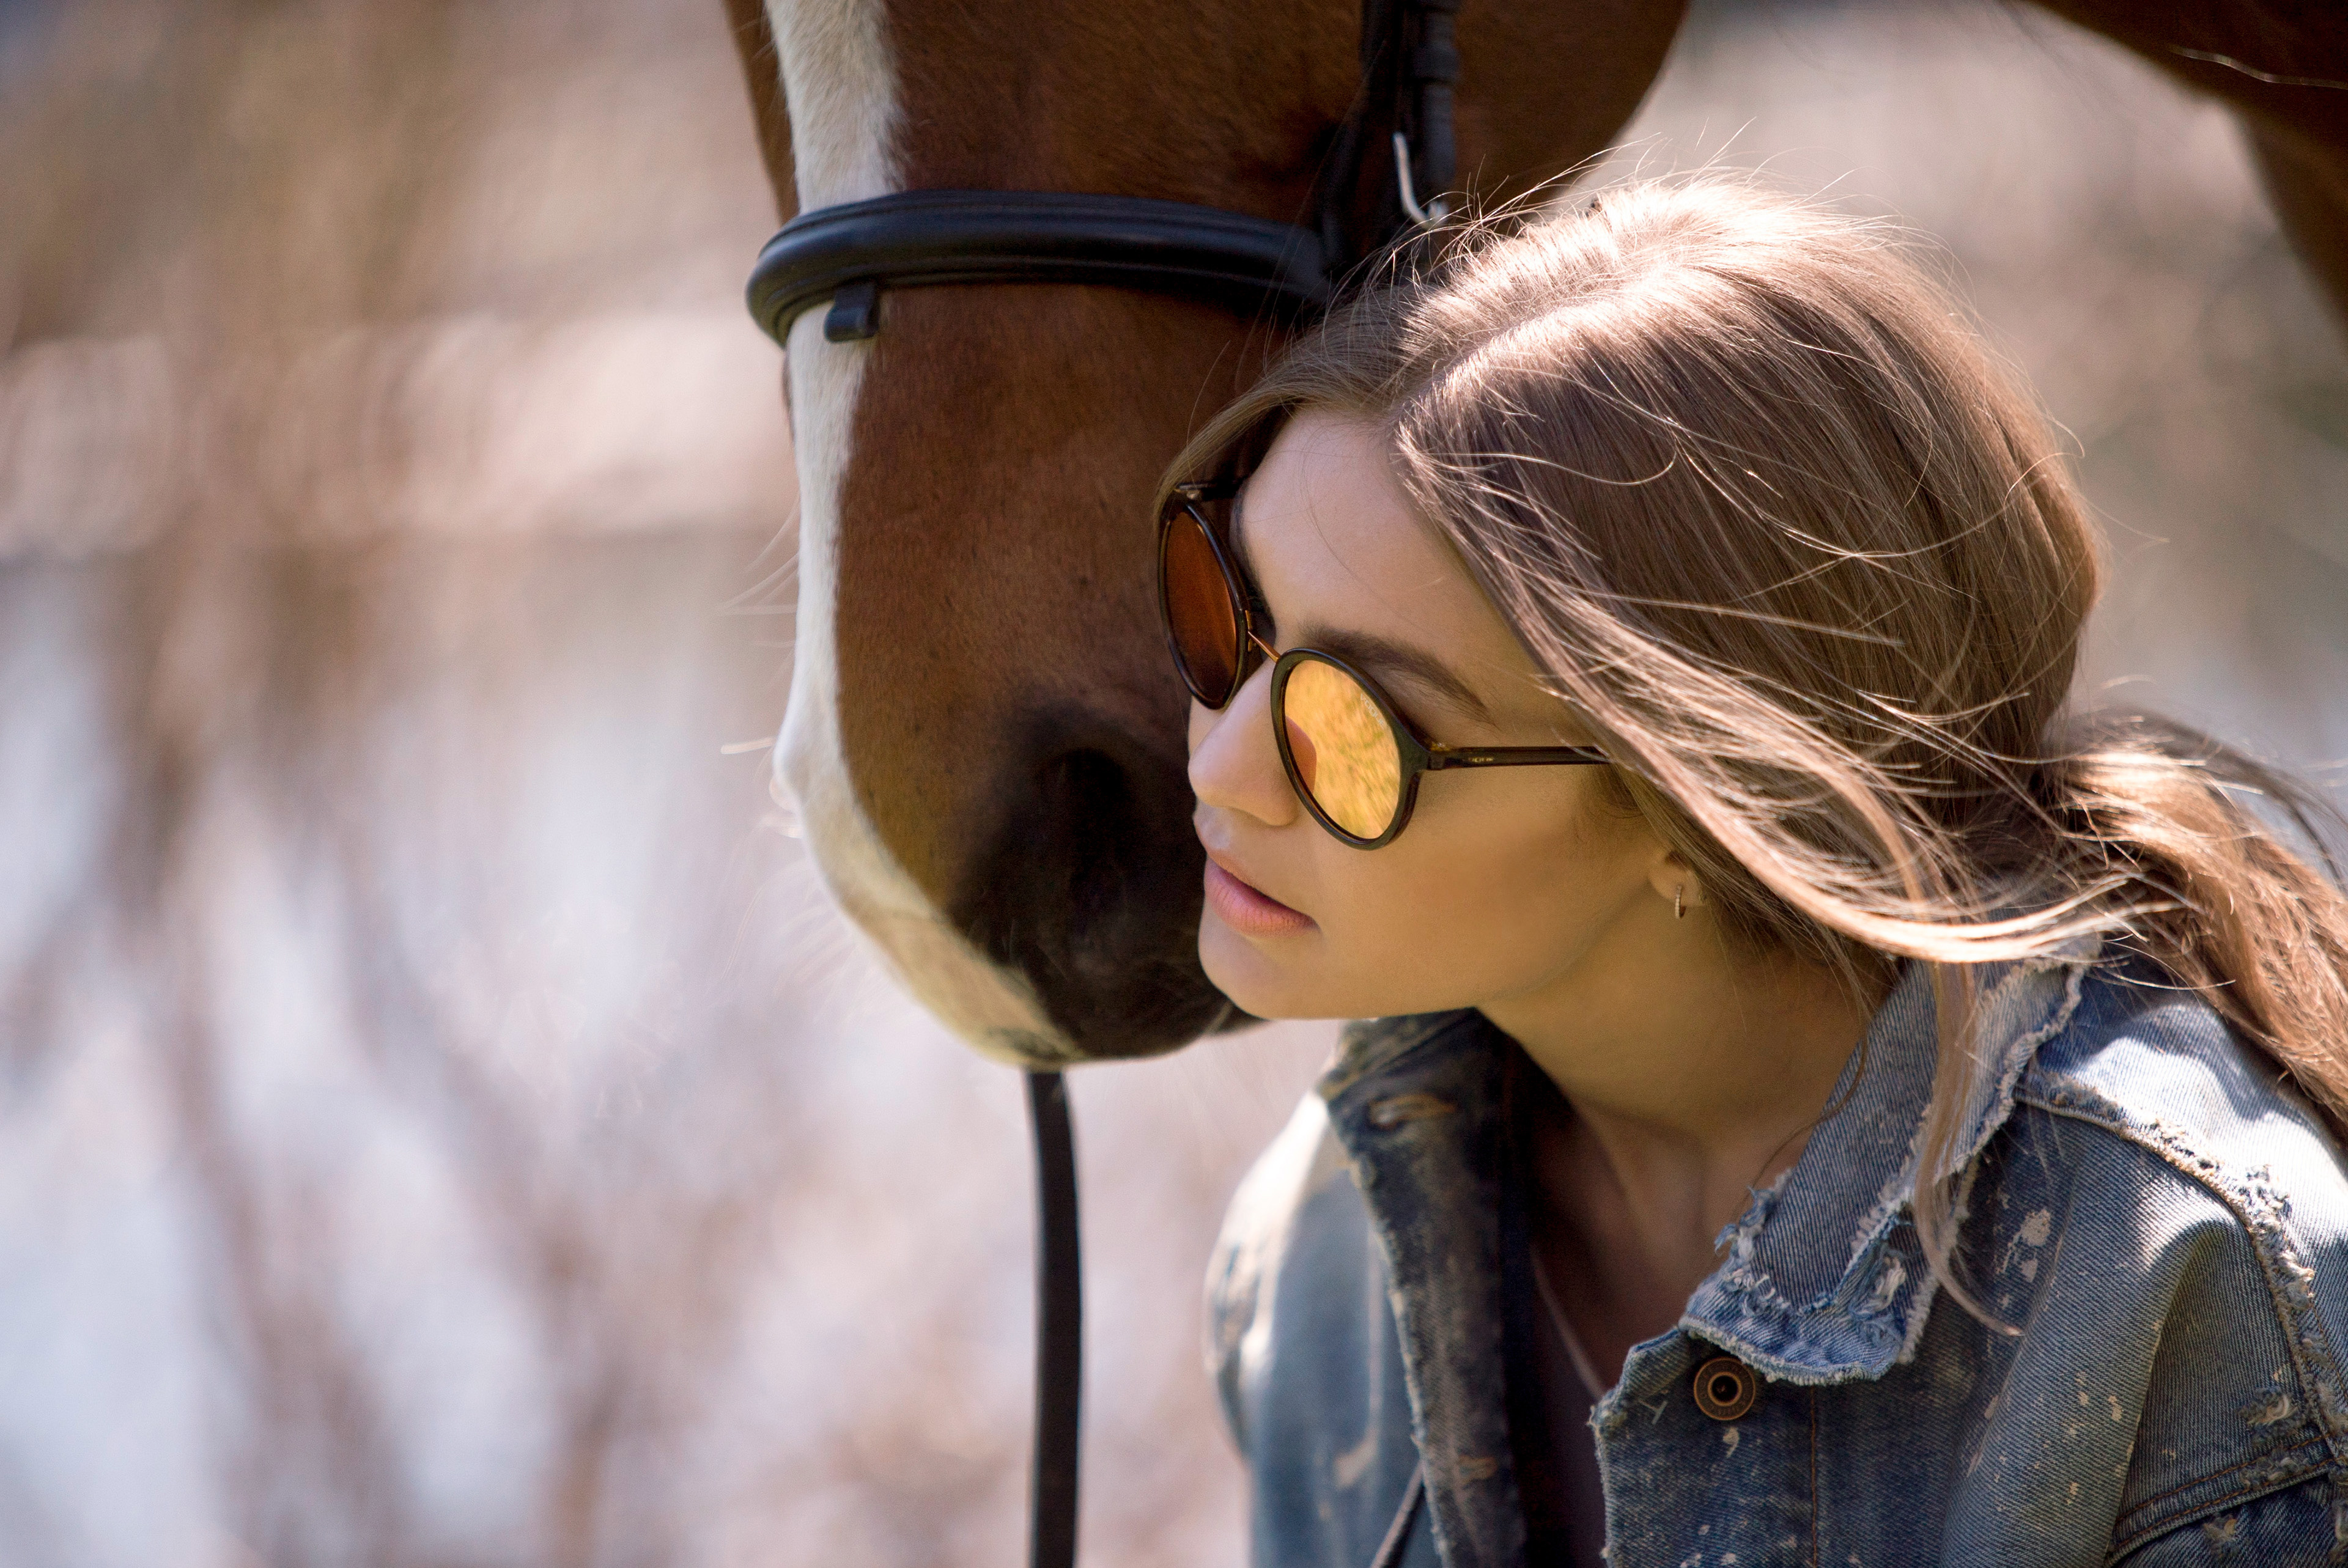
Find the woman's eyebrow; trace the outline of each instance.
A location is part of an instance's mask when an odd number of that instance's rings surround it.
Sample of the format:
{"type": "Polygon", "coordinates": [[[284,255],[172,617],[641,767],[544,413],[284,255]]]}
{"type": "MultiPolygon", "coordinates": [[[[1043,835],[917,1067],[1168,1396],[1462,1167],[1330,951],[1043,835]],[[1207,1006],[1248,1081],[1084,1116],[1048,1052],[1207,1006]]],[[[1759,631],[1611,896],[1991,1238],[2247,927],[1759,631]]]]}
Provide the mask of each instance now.
{"type": "Polygon", "coordinates": [[[1373,671],[1402,676],[1443,698],[1481,723],[1494,723],[1487,705],[1463,679],[1430,652],[1371,632],[1310,624],[1299,629],[1298,644],[1324,651],[1373,671]]]}
{"type": "MultiPolygon", "coordinates": [[[[1361,665],[1407,678],[1447,701],[1480,723],[1493,723],[1488,708],[1463,679],[1431,653],[1373,633],[1313,624],[1304,629],[1296,644],[1319,648],[1361,665]]],[[[1245,486],[1233,497],[1230,529],[1230,546],[1253,592],[1261,594],[1260,577],[1249,548],[1244,526],[1245,486]]]]}
{"type": "MultiPolygon", "coordinates": [[[[1244,507],[1246,489],[1244,485],[1232,497],[1228,545],[1241,577],[1243,591],[1270,615],[1269,604],[1263,599],[1260,575],[1249,547],[1244,527],[1244,507]]],[[[1277,630],[1275,621],[1265,628],[1265,634],[1277,639],[1277,630]]]]}

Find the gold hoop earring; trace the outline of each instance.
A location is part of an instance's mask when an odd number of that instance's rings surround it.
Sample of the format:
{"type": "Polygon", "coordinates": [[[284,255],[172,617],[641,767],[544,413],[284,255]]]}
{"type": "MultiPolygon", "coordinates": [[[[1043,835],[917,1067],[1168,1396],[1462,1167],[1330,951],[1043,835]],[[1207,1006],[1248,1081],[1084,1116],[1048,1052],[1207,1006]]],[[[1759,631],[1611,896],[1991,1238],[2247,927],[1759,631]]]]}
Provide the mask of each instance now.
{"type": "Polygon", "coordinates": [[[1674,886],[1674,918],[1679,919],[1684,917],[1684,884],[1674,886]]]}

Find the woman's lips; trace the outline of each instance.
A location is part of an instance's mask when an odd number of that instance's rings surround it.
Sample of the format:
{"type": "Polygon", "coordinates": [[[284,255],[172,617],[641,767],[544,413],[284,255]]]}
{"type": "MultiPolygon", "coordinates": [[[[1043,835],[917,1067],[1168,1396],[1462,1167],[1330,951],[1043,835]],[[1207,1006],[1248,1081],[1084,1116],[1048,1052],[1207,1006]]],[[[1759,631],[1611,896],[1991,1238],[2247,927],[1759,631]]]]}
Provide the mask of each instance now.
{"type": "Polygon", "coordinates": [[[1222,921],[1242,935],[1267,936],[1313,929],[1315,923],[1306,915],[1270,897],[1210,859],[1205,869],[1205,896],[1222,921]]]}

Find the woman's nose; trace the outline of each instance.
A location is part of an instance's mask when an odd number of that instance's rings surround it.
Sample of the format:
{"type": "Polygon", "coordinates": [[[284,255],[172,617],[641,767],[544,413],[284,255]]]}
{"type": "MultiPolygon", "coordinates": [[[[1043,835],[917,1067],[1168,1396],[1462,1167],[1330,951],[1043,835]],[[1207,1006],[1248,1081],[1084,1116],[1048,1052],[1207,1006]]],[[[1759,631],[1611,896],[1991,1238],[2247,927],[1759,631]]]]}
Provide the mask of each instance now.
{"type": "Polygon", "coordinates": [[[1200,804],[1241,813],[1272,827],[1293,822],[1301,807],[1281,765],[1270,723],[1271,666],[1257,670],[1220,712],[1193,702],[1190,712],[1189,777],[1200,804]]]}

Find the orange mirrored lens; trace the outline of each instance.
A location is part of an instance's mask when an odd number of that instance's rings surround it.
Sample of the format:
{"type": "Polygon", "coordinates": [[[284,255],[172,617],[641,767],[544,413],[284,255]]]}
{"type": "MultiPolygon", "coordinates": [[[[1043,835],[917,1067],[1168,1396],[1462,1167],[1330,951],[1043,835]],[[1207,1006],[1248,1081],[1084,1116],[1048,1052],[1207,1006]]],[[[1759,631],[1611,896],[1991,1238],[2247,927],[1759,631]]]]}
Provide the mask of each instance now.
{"type": "Polygon", "coordinates": [[[1176,514],[1165,530],[1161,548],[1160,589],[1174,650],[1193,692],[1210,707],[1220,707],[1229,700],[1236,682],[1241,640],[1230,585],[1200,522],[1186,509],[1176,514]]]}
{"type": "Polygon", "coordinates": [[[1364,839],[1376,839],[1391,825],[1398,810],[1403,783],[1400,750],[1394,730],[1373,698],[1351,675],[1315,658],[1295,664],[1285,683],[1282,709],[1289,747],[1298,780],[1317,807],[1344,831],[1364,839]]]}

